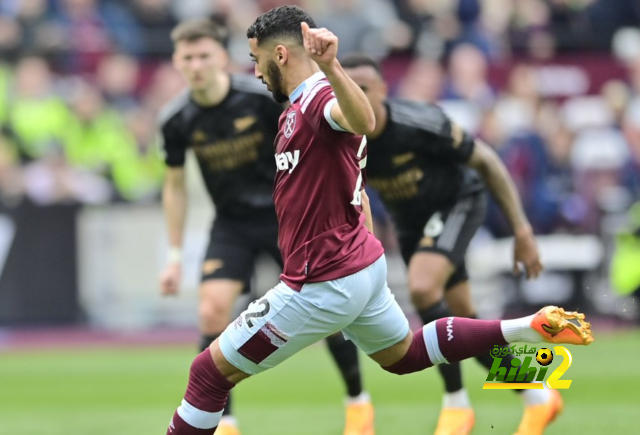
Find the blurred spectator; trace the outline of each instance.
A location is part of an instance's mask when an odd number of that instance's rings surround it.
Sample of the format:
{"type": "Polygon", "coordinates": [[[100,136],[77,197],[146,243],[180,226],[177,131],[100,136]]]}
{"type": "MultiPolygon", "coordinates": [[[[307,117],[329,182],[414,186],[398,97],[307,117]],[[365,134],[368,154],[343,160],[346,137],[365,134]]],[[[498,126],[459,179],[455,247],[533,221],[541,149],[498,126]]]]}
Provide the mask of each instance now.
{"type": "Polygon", "coordinates": [[[11,60],[13,60],[19,55],[20,49],[20,44],[22,37],[22,33],[20,27],[17,22],[9,18],[0,16],[0,58],[11,60]]]}
{"type": "Polygon", "coordinates": [[[58,37],[62,37],[64,42],[62,57],[62,65],[66,71],[83,74],[94,73],[101,58],[111,51],[120,51],[131,54],[140,53],[141,41],[139,30],[130,14],[116,3],[112,2],[100,2],[96,0],[60,0],[60,6],[55,16],[56,32],[58,37]]]}
{"type": "Polygon", "coordinates": [[[169,0],[135,0],[129,3],[131,10],[140,30],[139,34],[141,39],[140,44],[140,54],[143,59],[156,61],[165,59],[171,56],[173,49],[170,33],[177,22],[170,7],[169,0]]]}
{"type": "Polygon", "coordinates": [[[640,5],[637,0],[596,0],[590,3],[585,11],[588,22],[591,30],[588,34],[590,38],[590,47],[600,49],[609,49],[611,45],[611,41],[616,30],[621,27],[637,27],[640,22],[640,5]]]}
{"type": "Polygon", "coordinates": [[[64,34],[57,32],[51,21],[49,3],[45,0],[23,0],[18,3],[18,8],[16,12],[16,20],[20,27],[20,44],[19,48],[21,53],[36,53],[48,57],[60,50],[64,43],[64,34]]]}
{"type": "Polygon", "coordinates": [[[622,126],[625,112],[629,103],[630,97],[629,89],[625,83],[619,80],[610,80],[604,84],[601,90],[601,96],[604,102],[613,115],[614,121],[614,125],[619,128],[622,126]]]}
{"type": "MultiPolygon", "coordinates": [[[[586,201],[576,192],[575,177],[572,162],[573,134],[562,122],[555,104],[547,103],[542,106],[537,116],[538,128],[534,129],[534,124],[511,137],[501,153],[507,167],[512,175],[522,199],[525,209],[536,234],[547,234],[560,231],[579,231],[582,227],[588,211],[586,201]]],[[[490,226],[495,235],[505,236],[509,234],[507,224],[499,215],[496,204],[491,203],[489,220],[490,226]]]]}
{"type": "Polygon", "coordinates": [[[9,67],[9,66],[0,62],[0,126],[6,122],[8,116],[9,106],[9,94],[12,78],[11,79],[12,72],[9,67]]]}
{"type": "Polygon", "coordinates": [[[40,158],[48,154],[62,143],[69,120],[69,113],[63,101],[55,95],[54,90],[53,76],[45,60],[38,57],[27,57],[20,60],[16,67],[15,76],[15,87],[8,103],[8,126],[14,131],[22,146],[20,150],[22,155],[28,159],[40,158]]]}
{"type": "Polygon", "coordinates": [[[17,146],[7,132],[0,130],[0,204],[10,205],[17,201],[22,195],[23,186],[22,185],[22,176],[19,161],[17,146]]]}
{"type": "Polygon", "coordinates": [[[157,69],[145,91],[143,98],[143,106],[152,113],[157,114],[162,107],[185,89],[185,84],[179,73],[175,70],[171,64],[167,63],[162,65],[157,69]]]}
{"type": "Polygon", "coordinates": [[[132,200],[149,195],[149,190],[156,192],[158,188],[159,162],[158,156],[151,154],[153,138],[149,131],[155,129],[155,124],[150,121],[151,117],[142,115],[138,112],[130,117],[128,126],[119,113],[108,107],[97,89],[85,84],[81,84],[75,88],[71,101],[72,110],[75,115],[73,124],[69,125],[65,143],[67,159],[75,167],[112,180],[118,198],[132,200]]]}
{"type": "Polygon", "coordinates": [[[632,196],[632,200],[636,201],[640,201],[640,98],[636,98],[629,106],[624,118],[623,125],[623,131],[630,150],[630,156],[621,171],[620,178],[621,185],[627,189],[632,196]]]}
{"type": "Polygon", "coordinates": [[[96,79],[106,101],[111,107],[117,111],[122,112],[132,110],[138,106],[138,102],[136,98],[139,73],[139,66],[136,59],[123,54],[113,54],[103,58],[98,65],[96,79]]]}
{"type": "Polygon", "coordinates": [[[460,44],[454,49],[449,60],[448,75],[448,79],[445,84],[442,93],[442,99],[464,99],[484,108],[491,107],[495,98],[495,93],[488,82],[488,63],[481,51],[471,44],[460,44]]]}
{"type": "Polygon", "coordinates": [[[121,197],[129,201],[141,201],[158,200],[165,166],[158,152],[157,135],[155,118],[145,111],[138,110],[128,114],[125,122],[131,134],[132,146],[121,152],[112,163],[112,172],[115,185],[121,197]]]}
{"type": "Polygon", "coordinates": [[[314,18],[320,27],[329,27],[338,36],[340,43],[340,49],[343,54],[358,52],[365,52],[376,58],[380,58],[388,54],[389,39],[387,29],[396,22],[395,12],[384,0],[367,0],[367,8],[363,7],[365,3],[364,0],[331,0],[324,3],[324,10],[314,18]]]}
{"type": "Polygon", "coordinates": [[[427,58],[418,58],[412,62],[401,82],[397,93],[399,98],[421,101],[435,102],[439,98],[444,78],[442,69],[437,62],[427,58]]]}

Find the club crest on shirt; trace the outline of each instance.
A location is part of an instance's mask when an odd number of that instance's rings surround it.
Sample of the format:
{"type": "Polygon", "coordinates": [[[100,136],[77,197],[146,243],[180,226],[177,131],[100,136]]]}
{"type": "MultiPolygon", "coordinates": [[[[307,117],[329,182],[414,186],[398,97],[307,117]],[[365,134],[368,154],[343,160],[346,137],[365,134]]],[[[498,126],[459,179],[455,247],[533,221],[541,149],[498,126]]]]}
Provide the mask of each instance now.
{"type": "Polygon", "coordinates": [[[296,112],[294,111],[292,112],[291,112],[287,115],[285,123],[284,134],[286,138],[290,138],[292,135],[294,131],[296,123],[296,112]]]}

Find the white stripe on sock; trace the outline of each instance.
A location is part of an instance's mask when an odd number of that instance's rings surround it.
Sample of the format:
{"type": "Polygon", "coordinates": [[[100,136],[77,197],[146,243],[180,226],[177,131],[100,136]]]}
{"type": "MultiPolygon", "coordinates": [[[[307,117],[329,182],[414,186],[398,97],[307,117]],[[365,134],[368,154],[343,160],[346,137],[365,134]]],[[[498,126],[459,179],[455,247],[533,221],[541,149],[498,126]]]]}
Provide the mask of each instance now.
{"type": "Polygon", "coordinates": [[[526,317],[501,321],[501,330],[505,340],[509,343],[517,342],[521,341],[529,343],[537,343],[543,341],[541,336],[531,326],[534,315],[526,317]]]}
{"type": "Polygon", "coordinates": [[[436,326],[436,321],[432,321],[423,327],[423,336],[429,357],[432,363],[435,365],[446,363],[448,364],[448,362],[441,352],[439,347],[436,326]]]}
{"type": "Polygon", "coordinates": [[[183,399],[181,405],[177,410],[179,416],[189,425],[198,429],[211,429],[215,427],[219,424],[223,411],[213,413],[200,410],[196,408],[183,399]]]}
{"type": "Polygon", "coordinates": [[[550,400],[551,396],[551,391],[548,389],[526,389],[522,391],[522,397],[526,405],[526,406],[530,406],[541,405],[546,403],[550,400]]]}
{"type": "MultiPolygon", "coordinates": [[[[443,400],[443,408],[471,408],[471,403],[467,392],[463,387],[461,390],[451,393],[445,393],[443,400]]],[[[534,389],[530,391],[535,391],[534,389]]]]}

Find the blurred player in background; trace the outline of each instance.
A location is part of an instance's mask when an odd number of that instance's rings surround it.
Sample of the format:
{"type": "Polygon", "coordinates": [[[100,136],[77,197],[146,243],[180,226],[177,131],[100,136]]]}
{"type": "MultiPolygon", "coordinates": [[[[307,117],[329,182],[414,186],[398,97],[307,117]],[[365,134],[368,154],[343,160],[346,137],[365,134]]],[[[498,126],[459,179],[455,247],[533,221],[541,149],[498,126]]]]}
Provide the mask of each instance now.
{"type": "MultiPolygon", "coordinates": [[[[207,349],[230,322],[235,299],[242,293],[248,293],[256,258],[260,252],[268,253],[282,268],[282,260],[278,245],[278,225],[272,194],[275,171],[273,145],[283,107],[272,100],[262,85],[251,77],[226,74],[227,54],[222,44],[224,35],[222,28],[207,19],[182,23],[171,33],[175,48],[173,62],[189,85],[190,89],[168,104],[161,115],[161,126],[167,170],[163,193],[163,205],[167,222],[170,247],[169,263],[161,277],[161,290],[164,295],[178,294],[181,276],[181,250],[187,205],[187,193],[185,183],[185,155],[188,147],[194,150],[207,189],[215,205],[216,213],[202,270],[199,309],[200,327],[202,334],[201,350],[207,349]]],[[[363,392],[356,347],[339,333],[327,338],[329,348],[343,376],[348,392],[345,435],[373,435],[373,409],[367,393],[363,392]]],[[[219,430],[220,434],[238,434],[237,423],[231,415],[231,406],[228,402],[219,430]]]]}
{"type": "Polygon", "coordinates": [[[347,76],[337,59],[338,38],[325,28],[317,29],[313,19],[297,6],[282,6],[261,15],[247,31],[256,77],[264,82],[278,102],[291,101],[291,106],[281,115],[275,145],[277,171],[274,186],[274,198],[279,224],[279,239],[284,265],[280,283],[251,305],[203,352],[192,363],[187,391],[166,432],[171,435],[209,435],[216,432],[230,390],[240,381],[274,367],[304,348],[340,330],[388,372],[400,375],[415,372],[439,364],[458,361],[487,352],[495,346],[517,341],[534,342],[544,341],[589,344],[592,340],[590,328],[580,313],[565,313],[560,307],[546,307],[533,316],[503,321],[490,321],[452,317],[435,321],[411,333],[407,319],[386,284],[386,261],[381,243],[374,237],[368,200],[362,189],[365,181],[362,170],[366,165],[366,139],[362,136],[375,131],[375,115],[364,92],[347,76]]]}
{"type": "MultiPolygon", "coordinates": [[[[465,255],[471,239],[484,221],[486,205],[485,185],[489,188],[509,222],[515,235],[514,259],[514,273],[518,274],[519,263],[523,263],[527,278],[535,278],[543,271],[534,237],[513,181],[499,158],[488,145],[470,136],[448,118],[438,106],[426,103],[387,99],[387,87],[377,62],[367,56],[352,55],[343,59],[341,63],[349,75],[366,94],[376,115],[376,129],[367,136],[369,152],[367,164],[368,184],[377,190],[393,218],[398,234],[402,256],[408,267],[408,280],[412,301],[425,325],[437,319],[452,316],[475,318],[476,313],[471,300],[465,255]]],[[[438,365],[446,391],[435,435],[469,434],[474,424],[474,415],[467,392],[463,387],[460,363],[438,365]]],[[[523,397],[526,409],[517,435],[540,435],[553,417],[562,410],[562,401],[556,390],[517,390],[523,397]]],[[[487,353],[476,357],[479,362],[489,369],[494,361],[491,355],[487,353]]]]}

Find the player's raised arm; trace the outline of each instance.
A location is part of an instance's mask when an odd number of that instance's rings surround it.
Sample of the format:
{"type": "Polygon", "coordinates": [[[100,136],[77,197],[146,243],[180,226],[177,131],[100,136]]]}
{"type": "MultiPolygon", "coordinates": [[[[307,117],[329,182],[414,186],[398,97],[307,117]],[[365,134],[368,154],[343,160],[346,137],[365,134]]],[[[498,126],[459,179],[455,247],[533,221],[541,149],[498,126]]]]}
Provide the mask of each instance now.
{"type": "Polygon", "coordinates": [[[514,257],[514,274],[520,273],[518,263],[522,263],[526,270],[527,279],[537,277],[543,269],[532,228],[525,214],[522,203],[514,183],[505,166],[495,152],[485,143],[476,139],[474,148],[468,164],[479,172],[511,226],[515,236],[514,257]]]}
{"type": "Polygon", "coordinates": [[[357,134],[362,135],[370,134],[375,128],[375,116],[367,97],[360,88],[344,71],[337,59],[338,39],[334,34],[325,28],[312,29],[305,21],[301,25],[304,47],[312,60],[316,62],[329,81],[337,98],[337,103],[331,109],[331,117],[343,128],[357,134]]]}

